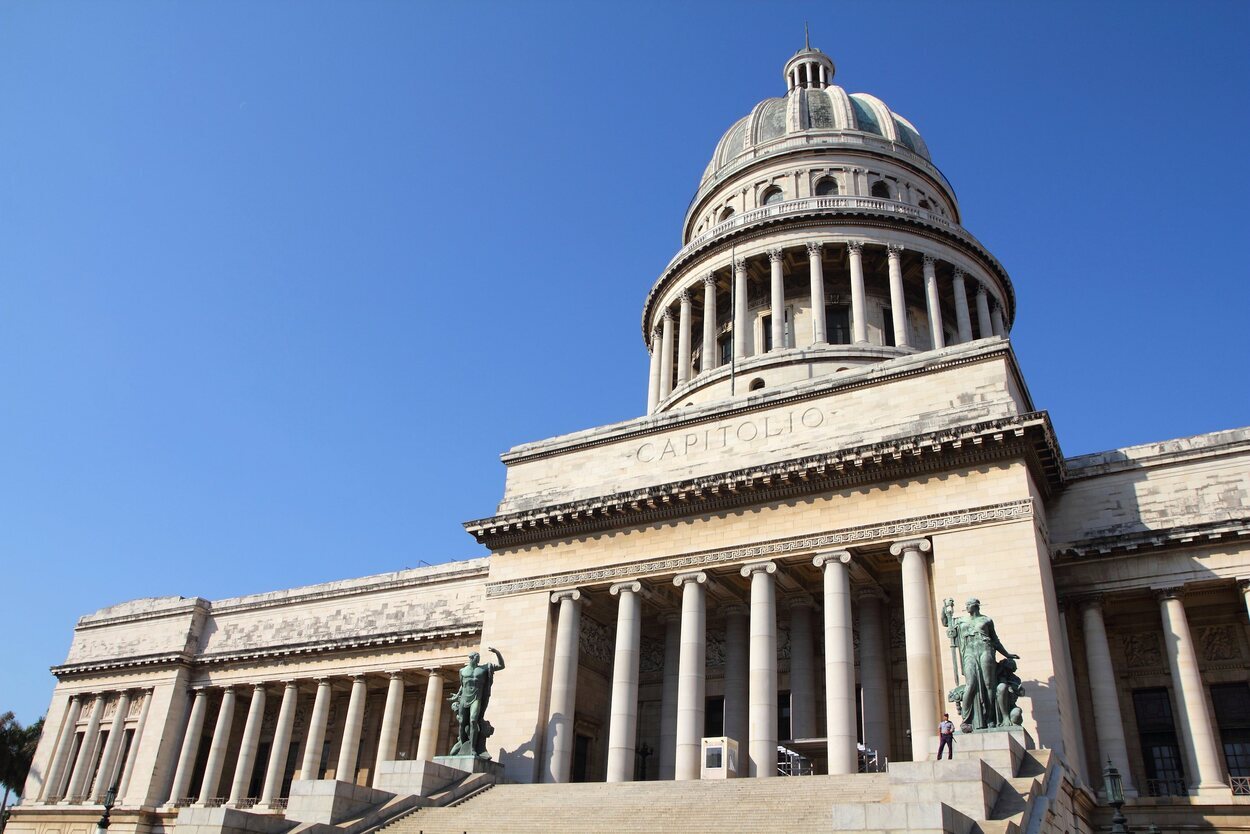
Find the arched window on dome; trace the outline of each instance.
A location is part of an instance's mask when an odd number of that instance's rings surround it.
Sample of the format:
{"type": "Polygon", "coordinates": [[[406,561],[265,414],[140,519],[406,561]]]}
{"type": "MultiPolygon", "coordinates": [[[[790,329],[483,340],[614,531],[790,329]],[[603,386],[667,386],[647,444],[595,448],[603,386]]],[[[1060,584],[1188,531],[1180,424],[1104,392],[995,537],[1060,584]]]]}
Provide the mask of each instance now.
{"type": "Polygon", "coordinates": [[[782,191],[779,187],[773,186],[766,189],[761,198],[761,205],[770,205],[782,202],[784,199],[784,195],[782,191]]]}
{"type": "Polygon", "coordinates": [[[839,192],[838,182],[832,177],[824,177],[817,181],[814,192],[816,197],[836,196],[839,192]]]}
{"type": "Polygon", "coordinates": [[[889,185],[883,180],[877,180],[872,184],[870,193],[872,197],[876,198],[891,199],[891,193],[889,185]]]}
{"type": "Polygon", "coordinates": [[[757,378],[752,380],[749,386],[749,391],[755,391],[762,390],[765,386],[765,381],[761,378],[757,378]]]}
{"type": "Polygon", "coordinates": [[[926,210],[931,210],[932,207],[930,203],[927,199],[921,199],[918,204],[919,207],[926,210]]]}
{"type": "Polygon", "coordinates": [[[726,207],[720,214],[717,222],[723,222],[731,218],[735,213],[733,207],[726,207]]]}

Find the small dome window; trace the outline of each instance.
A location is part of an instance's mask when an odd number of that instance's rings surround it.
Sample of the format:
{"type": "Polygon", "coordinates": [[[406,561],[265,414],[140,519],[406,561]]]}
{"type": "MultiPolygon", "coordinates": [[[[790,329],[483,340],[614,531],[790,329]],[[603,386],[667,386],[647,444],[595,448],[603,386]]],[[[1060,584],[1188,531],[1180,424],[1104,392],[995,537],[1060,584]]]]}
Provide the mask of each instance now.
{"type": "Polygon", "coordinates": [[[770,205],[782,202],[784,199],[784,195],[782,191],[779,187],[773,186],[767,189],[763,194],[761,200],[761,205],[770,205]]]}
{"type": "Polygon", "coordinates": [[[735,213],[733,207],[727,207],[720,213],[719,217],[718,222],[723,222],[731,218],[735,213]]]}
{"type": "Polygon", "coordinates": [[[920,208],[927,210],[931,210],[932,207],[930,203],[927,199],[921,199],[918,204],[920,208]]]}
{"type": "Polygon", "coordinates": [[[756,391],[764,389],[765,383],[762,378],[757,378],[752,380],[749,386],[749,391],[756,391]]]}
{"type": "Polygon", "coordinates": [[[871,187],[871,196],[876,198],[891,199],[891,192],[888,184],[882,180],[877,180],[871,187]]]}
{"type": "Polygon", "coordinates": [[[839,192],[838,183],[833,177],[823,177],[816,183],[815,190],[816,197],[836,196],[839,192]]]}

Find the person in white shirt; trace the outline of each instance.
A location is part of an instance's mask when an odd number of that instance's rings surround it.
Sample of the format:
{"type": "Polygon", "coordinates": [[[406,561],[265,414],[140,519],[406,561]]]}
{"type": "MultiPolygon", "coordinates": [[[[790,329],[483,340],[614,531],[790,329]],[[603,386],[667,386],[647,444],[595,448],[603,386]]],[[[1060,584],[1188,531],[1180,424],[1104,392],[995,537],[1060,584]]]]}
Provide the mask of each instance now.
{"type": "Polygon", "coordinates": [[[937,758],[941,760],[943,749],[946,750],[948,760],[953,759],[953,745],[954,725],[949,718],[949,714],[943,714],[943,718],[938,727],[939,733],[939,746],[937,758]]]}

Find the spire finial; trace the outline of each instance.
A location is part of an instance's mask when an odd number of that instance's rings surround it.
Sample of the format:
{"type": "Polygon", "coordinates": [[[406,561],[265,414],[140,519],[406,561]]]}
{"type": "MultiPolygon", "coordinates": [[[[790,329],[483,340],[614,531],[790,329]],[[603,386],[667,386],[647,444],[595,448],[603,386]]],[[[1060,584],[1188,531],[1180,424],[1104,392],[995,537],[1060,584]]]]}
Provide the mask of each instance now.
{"type": "Polygon", "coordinates": [[[808,28],[808,23],[805,19],[804,29],[805,27],[805,49],[810,51],[810,40],[808,28]]]}

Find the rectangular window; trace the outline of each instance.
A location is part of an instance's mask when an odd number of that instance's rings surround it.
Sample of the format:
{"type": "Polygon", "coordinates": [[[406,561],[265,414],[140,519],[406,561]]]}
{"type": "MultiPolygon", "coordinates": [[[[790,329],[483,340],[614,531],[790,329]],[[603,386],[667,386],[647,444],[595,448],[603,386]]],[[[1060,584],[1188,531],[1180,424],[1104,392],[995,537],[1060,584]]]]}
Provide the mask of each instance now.
{"type": "Polygon", "coordinates": [[[829,344],[852,344],[852,337],[849,306],[841,304],[830,304],[825,306],[826,316],[826,336],[829,344]]]}
{"type": "Polygon", "coordinates": [[[777,708],[777,718],[778,722],[777,727],[779,740],[792,740],[791,713],[791,700],[790,691],[784,690],[778,693],[777,708]]]}
{"type": "Polygon", "coordinates": [[[1211,695],[1217,724],[1224,754],[1230,777],[1250,778],[1250,684],[1242,683],[1211,685],[1211,695]]]}
{"type": "MultiPolygon", "coordinates": [[[[772,329],[771,314],[765,314],[762,319],[763,338],[764,352],[766,353],[772,350],[772,329]]],[[[790,310],[787,308],[784,313],[784,334],[783,347],[792,347],[794,343],[791,332],[791,321],[790,310]]]]}
{"type": "Polygon", "coordinates": [[[882,307],[883,317],[883,344],[886,346],[896,346],[894,327],[891,308],[882,307]]]}
{"type": "Polygon", "coordinates": [[[1186,793],[1183,762],[1179,747],[1168,690],[1164,688],[1134,690],[1132,694],[1143,760],[1146,768],[1147,794],[1153,796],[1167,796],[1182,795],[1186,793]]]}
{"type": "Polygon", "coordinates": [[[718,366],[722,366],[730,364],[732,357],[733,345],[731,332],[719,337],[718,344],[720,359],[718,366]]]}

